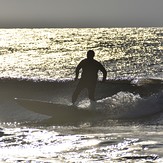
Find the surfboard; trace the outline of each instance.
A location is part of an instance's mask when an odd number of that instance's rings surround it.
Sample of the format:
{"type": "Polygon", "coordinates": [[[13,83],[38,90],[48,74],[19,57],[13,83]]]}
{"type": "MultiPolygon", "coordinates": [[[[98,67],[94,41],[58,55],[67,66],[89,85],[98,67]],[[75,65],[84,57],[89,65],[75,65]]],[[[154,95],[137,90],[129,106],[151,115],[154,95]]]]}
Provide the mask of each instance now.
{"type": "Polygon", "coordinates": [[[24,107],[24,108],[33,112],[49,116],[53,117],[56,119],[61,120],[65,119],[66,120],[80,120],[87,119],[93,117],[98,117],[103,114],[102,113],[98,111],[94,110],[85,109],[75,106],[71,105],[61,104],[44,101],[35,100],[29,99],[15,98],[16,102],[20,105],[24,107]]]}

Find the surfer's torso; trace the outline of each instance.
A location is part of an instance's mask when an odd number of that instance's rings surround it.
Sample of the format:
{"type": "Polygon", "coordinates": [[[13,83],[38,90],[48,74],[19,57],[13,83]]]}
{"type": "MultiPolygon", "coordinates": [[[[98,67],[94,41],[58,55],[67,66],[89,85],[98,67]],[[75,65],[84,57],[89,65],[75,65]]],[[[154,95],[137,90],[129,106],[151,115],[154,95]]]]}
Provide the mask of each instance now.
{"type": "Polygon", "coordinates": [[[97,81],[98,75],[98,71],[103,69],[103,67],[100,62],[97,61],[93,59],[85,59],[81,61],[78,66],[82,69],[81,80],[93,81],[97,81]]]}

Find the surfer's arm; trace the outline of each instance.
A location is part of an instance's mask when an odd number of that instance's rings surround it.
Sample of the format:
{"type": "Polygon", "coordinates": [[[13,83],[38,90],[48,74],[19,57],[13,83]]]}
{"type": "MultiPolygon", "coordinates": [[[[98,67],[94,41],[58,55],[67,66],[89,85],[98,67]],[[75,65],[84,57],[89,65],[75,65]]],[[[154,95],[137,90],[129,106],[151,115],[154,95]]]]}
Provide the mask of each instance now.
{"type": "Polygon", "coordinates": [[[75,82],[78,78],[80,69],[82,68],[82,62],[80,62],[76,68],[75,73],[75,82]]]}
{"type": "Polygon", "coordinates": [[[100,70],[103,74],[103,78],[102,81],[105,82],[106,80],[107,72],[105,68],[104,69],[103,65],[100,64],[100,70]]]}

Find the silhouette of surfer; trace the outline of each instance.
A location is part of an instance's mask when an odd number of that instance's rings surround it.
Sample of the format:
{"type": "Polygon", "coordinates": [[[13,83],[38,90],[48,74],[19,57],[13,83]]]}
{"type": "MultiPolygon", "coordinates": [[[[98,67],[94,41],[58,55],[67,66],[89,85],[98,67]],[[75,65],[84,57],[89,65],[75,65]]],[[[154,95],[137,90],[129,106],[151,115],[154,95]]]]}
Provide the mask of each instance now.
{"type": "Polygon", "coordinates": [[[74,92],[72,96],[72,102],[74,105],[76,101],[78,96],[82,90],[86,88],[88,91],[88,96],[92,103],[93,102],[95,101],[95,97],[94,97],[96,85],[98,77],[98,71],[100,70],[103,74],[103,83],[106,79],[106,77],[107,73],[105,69],[101,63],[94,59],[95,53],[93,50],[89,50],[87,53],[87,58],[84,59],[77,65],[76,69],[75,73],[76,71],[75,82],[78,78],[80,69],[82,69],[82,72],[81,77],[74,92]]]}

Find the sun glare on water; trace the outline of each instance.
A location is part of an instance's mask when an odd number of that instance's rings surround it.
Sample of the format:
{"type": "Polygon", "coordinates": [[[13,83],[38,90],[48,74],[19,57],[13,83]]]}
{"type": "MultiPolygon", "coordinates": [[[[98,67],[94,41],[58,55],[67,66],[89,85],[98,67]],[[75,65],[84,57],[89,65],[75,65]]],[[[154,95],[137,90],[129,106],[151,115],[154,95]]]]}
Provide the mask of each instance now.
{"type": "Polygon", "coordinates": [[[148,67],[152,64],[160,64],[162,55],[161,51],[162,47],[161,40],[161,28],[96,28],[89,29],[85,28],[81,29],[73,28],[71,29],[66,28],[62,29],[0,29],[0,69],[1,73],[0,77],[19,77],[26,78],[47,79],[70,78],[74,77],[74,71],[76,66],[86,55],[87,50],[93,49],[95,52],[95,59],[96,59],[103,63],[109,73],[109,77],[120,76],[124,76],[128,74],[132,75],[144,73],[146,71],[151,72],[158,67],[154,66],[148,67]]]}

